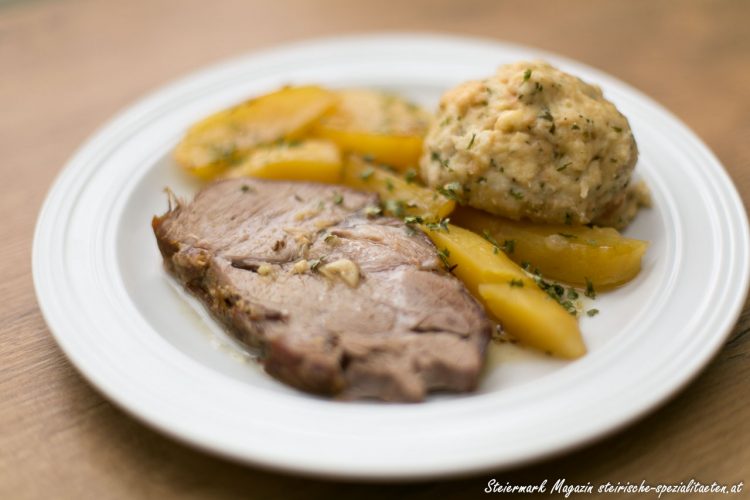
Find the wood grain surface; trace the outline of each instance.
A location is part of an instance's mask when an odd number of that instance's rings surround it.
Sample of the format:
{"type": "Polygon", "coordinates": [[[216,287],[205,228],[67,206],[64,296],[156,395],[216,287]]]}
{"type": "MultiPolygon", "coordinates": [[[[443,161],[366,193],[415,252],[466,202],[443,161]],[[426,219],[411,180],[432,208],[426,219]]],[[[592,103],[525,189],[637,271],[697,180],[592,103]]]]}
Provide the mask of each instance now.
{"type": "Polygon", "coordinates": [[[0,5],[0,208],[1,214],[0,279],[0,499],[157,498],[467,498],[480,497],[490,477],[519,484],[566,478],[569,483],[640,482],[676,482],[693,478],[706,482],[732,483],[750,479],[750,312],[747,307],[729,342],[707,369],[688,387],[659,410],[605,440],[566,455],[518,469],[453,480],[394,484],[343,483],[291,476],[242,466],[209,456],[153,432],[105,400],[82,379],[56,346],[38,310],[31,281],[30,252],[34,222],[44,196],[66,159],[104,120],[148,91],[190,71],[224,58],[287,41],[332,34],[387,30],[448,32],[481,36],[537,46],[594,65],[630,83],[662,102],[701,136],[725,164],[747,204],[750,195],[750,2],[739,0],[709,1],[395,1],[317,0],[205,1],[135,0],[123,1],[43,0],[0,5]]]}

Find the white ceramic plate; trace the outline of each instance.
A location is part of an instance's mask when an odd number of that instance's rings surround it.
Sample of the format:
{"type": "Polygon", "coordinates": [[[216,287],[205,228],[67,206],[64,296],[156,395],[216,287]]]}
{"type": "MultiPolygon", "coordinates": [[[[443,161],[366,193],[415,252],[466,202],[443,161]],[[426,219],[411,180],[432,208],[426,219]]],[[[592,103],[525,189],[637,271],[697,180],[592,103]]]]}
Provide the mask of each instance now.
{"type": "Polygon", "coordinates": [[[38,219],[33,250],[34,281],[42,311],[60,346],[88,380],[113,401],[143,421],[183,441],[246,462],[299,472],[342,477],[395,478],[438,476],[505,467],[566,450],[613,431],[655,407],[686,384],[717,352],[737,319],[748,287],[748,228],[741,201],[720,163],[684,125],[654,102],[628,86],[592,68],[547,53],[500,43],[439,36],[385,35],[312,41],[251,55],[202,71],[163,89],[130,107],[103,127],[75,155],[54,184],[38,219]],[[651,187],[655,208],[642,212],[626,233],[652,242],[640,276],[630,284],[595,301],[600,314],[580,321],[590,353],[576,362],[562,362],[510,345],[492,348],[490,363],[477,394],[435,397],[422,404],[341,403],[302,394],[271,379],[216,333],[164,276],[149,219],[167,209],[163,186],[189,196],[199,187],[176,170],[168,154],[188,125],[210,112],[286,83],[319,83],[333,87],[364,86],[391,90],[433,108],[442,91],[464,80],[490,74],[499,64],[539,57],[600,86],[629,119],[641,151],[637,172],[651,187]]]}

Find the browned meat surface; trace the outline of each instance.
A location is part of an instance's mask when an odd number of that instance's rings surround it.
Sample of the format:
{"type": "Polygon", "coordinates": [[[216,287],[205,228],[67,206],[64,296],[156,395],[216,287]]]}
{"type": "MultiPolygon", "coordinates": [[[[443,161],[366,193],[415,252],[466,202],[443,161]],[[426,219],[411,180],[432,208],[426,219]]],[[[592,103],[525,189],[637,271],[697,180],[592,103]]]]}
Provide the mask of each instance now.
{"type": "Polygon", "coordinates": [[[153,228],[167,269],[212,312],[235,337],[258,352],[266,372],[288,384],[310,392],[348,398],[376,398],[393,401],[419,401],[431,390],[468,391],[476,387],[491,327],[482,309],[458,280],[443,270],[431,241],[419,231],[411,231],[398,219],[368,216],[378,197],[337,186],[242,179],[218,181],[204,188],[191,203],[178,202],[165,215],[153,219],[153,228]]]}

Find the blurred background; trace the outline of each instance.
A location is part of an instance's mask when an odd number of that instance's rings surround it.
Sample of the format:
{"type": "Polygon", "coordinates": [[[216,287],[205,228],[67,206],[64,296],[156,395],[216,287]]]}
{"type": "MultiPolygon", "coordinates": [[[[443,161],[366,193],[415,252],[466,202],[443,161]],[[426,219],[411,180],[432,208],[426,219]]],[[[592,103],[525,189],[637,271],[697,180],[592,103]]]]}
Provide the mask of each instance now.
{"type": "Polygon", "coordinates": [[[70,154],[101,124],[119,110],[150,91],[207,64],[285,42],[349,33],[391,31],[441,32],[488,38],[538,47],[593,65],[631,84],[665,105],[703,138],[725,164],[748,206],[750,195],[750,2],[745,0],[570,0],[566,1],[432,0],[213,0],[0,0],[0,148],[2,152],[0,194],[3,242],[0,246],[0,339],[0,498],[331,498],[336,496],[426,498],[479,498],[489,476],[518,483],[563,476],[571,482],[641,481],[664,482],[693,478],[730,483],[750,477],[750,415],[740,383],[750,379],[750,337],[739,330],[706,372],[668,405],[623,432],[578,452],[529,467],[453,481],[392,485],[354,485],[292,477],[232,464],[183,446],[153,432],[116,409],[84,383],[53,342],[38,311],[31,286],[29,257],[34,220],[49,186],[70,154]]]}
{"type": "MultiPolygon", "coordinates": [[[[628,0],[508,1],[486,0],[369,0],[225,0],[208,2],[200,0],[133,0],[126,2],[103,0],[8,0],[0,5],[0,60],[3,64],[1,100],[4,126],[12,126],[20,141],[29,141],[29,134],[45,134],[46,140],[63,141],[68,153],[104,119],[139,96],[190,71],[222,59],[288,41],[346,33],[382,31],[420,31],[464,34],[526,44],[565,55],[609,72],[656,98],[690,125],[725,161],[741,159],[746,166],[750,158],[747,141],[739,144],[722,131],[725,127],[748,136],[750,131],[746,85],[750,80],[750,38],[746,24],[750,16],[750,2],[743,0],[628,0]],[[33,127],[22,127],[35,117],[29,108],[49,110],[44,123],[33,127]],[[64,117],[64,133],[60,129],[60,117],[64,117]]],[[[734,176],[750,174],[732,171],[734,176]]]]}

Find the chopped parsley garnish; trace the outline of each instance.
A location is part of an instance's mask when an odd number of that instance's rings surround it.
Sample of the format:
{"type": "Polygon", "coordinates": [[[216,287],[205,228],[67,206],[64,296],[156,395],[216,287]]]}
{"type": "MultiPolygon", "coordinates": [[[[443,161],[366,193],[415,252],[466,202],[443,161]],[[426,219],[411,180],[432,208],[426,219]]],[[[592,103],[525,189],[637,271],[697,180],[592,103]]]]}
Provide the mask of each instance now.
{"type": "Polygon", "coordinates": [[[500,246],[497,241],[487,229],[483,229],[482,232],[482,236],[489,242],[493,245],[493,252],[494,254],[498,254],[500,249],[500,246]]]}
{"type": "Polygon", "coordinates": [[[457,182],[453,182],[437,188],[438,192],[447,198],[457,201],[459,201],[459,196],[456,192],[463,189],[462,183],[457,182]]]}
{"type": "Polygon", "coordinates": [[[532,73],[532,70],[530,69],[526,69],[523,75],[523,79],[524,81],[528,81],[532,73]]]}
{"type": "Polygon", "coordinates": [[[622,128],[620,127],[614,126],[612,127],[615,132],[620,133],[622,132],[622,128]]]}
{"type": "Polygon", "coordinates": [[[569,301],[565,301],[560,304],[566,309],[568,313],[575,317],[577,317],[579,313],[574,304],[569,301]]]}
{"type": "Polygon", "coordinates": [[[557,283],[547,281],[543,279],[539,270],[534,268],[533,273],[529,262],[523,262],[522,266],[525,271],[531,275],[538,287],[559,304],[570,314],[574,316],[578,316],[578,309],[574,301],[578,298],[578,294],[575,289],[565,287],[557,283]]]}
{"type": "Polygon", "coordinates": [[[509,239],[504,241],[501,246],[498,242],[487,229],[482,229],[482,236],[489,242],[493,245],[493,253],[496,254],[502,249],[506,254],[510,254],[514,253],[515,247],[515,240],[509,239]]]}
{"type": "Polygon", "coordinates": [[[572,223],[572,215],[568,212],[566,212],[564,218],[564,223],[567,225],[571,225],[572,223]]]}
{"type": "Polygon", "coordinates": [[[513,188],[512,187],[509,191],[510,195],[514,197],[514,198],[518,200],[523,199],[524,196],[522,192],[513,188]]]}
{"type": "Polygon", "coordinates": [[[244,193],[246,193],[252,191],[254,192],[254,190],[248,185],[247,184],[243,184],[241,187],[241,191],[244,193]]]}
{"type": "Polygon", "coordinates": [[[450,218],[442,218],[439,222],[435,223],[428,223],[427,226],[430,230],[437,231],[442,231],[448,233],[449,231],[448,225],[450,221],[450,218]]]}
{"type": "Polygon", "coordinates": [[[360,174],[360,178],[364,181],[368,181],[371,178],[374,173],[374,168],[372,167],[368,167],[360,174]]]}
{"type": "Polygon", "coordinates": [[[471,139],[466,149],[468,150],[469,149],[472,147],[475,141],[476,133],[473,133],[471,137],[471,139]]]}
{"type": "Polygon", "coordinates": [[[392,181],[390,178],[386,178],[385,181],[386,188],[389,192],[394,190],[394,186],[392,181]]]}
{"type": "Polygon", "coordinates": [[[449,260],[450,255],[450,251],[446,248],[442,250],[438,250],[438,255],[442,262],[445,268],[448,272],[452,272],[457,266],[457,263],[451,266],[449,260]]]}
{"type": "Polygon", "coordinates": [[[598,313],[599,315],[599,310],[597,309],[591,309],[586,312],[587,316],[592,317],[597,315],[598,313]]]}
{"type": "Polygon", "coordinates": [[[485,183],[487,182],[487,178],[483,176],[481,176],[477,178],[476,183],[478,184],[485,183]]]}
{"type": "Polygon", "coordinates": [[[407,183],[413,183],[417,177],[417,173],[415,169],[414,168],[410,168],[406,171],[405,175],[405,179],[407,183]]]}
{"type": "Polygon", "coordinates": [[[437,161],[444,168],[449,169],[448,160],[446,159],[442,159],[439,153],[435,151],[431,151],[431,160],[433,161],[437,161]]]}
{"type": "Polygon", "coordinates": [[[405,214],[406,207],[404,202],[399,200],[387,200],[385,203],[385,210],[395,216],[399,218],[403,218],[405,214]]]}
{"type": "Polygon", "coordinates": [[[545,109],[543,113],[540,116],[539,114],[539,118],[549,121],[553,121],[553,117],[548,109],[545,109]]]}
{"type": "Polygon", "coordinates": [[[524,284],[523,280],[519,279],[512,279],[509,281],[509,285],[512,287],[522,287],[525,285],[524,284]]]}
{"type": "Polygon", "coordinates": [[[490,164],[493,168],[498,169],[502,174],[504,171],[504,167],[497,165],[497,164],[494,159],[495,158],[490,158],[490,164]]]}
{"type": "Polygon", "coordinates": [[[568,162],[557,168],[555,169],[560,172],[565,170],[572,162],[568,162]]]}
{"type": "Polygon", "coordinates": [[[586,288],[584,294],[587,297],[594,299],[596,298],[596,292],[592,282],[587,278],[585,278],[586,286],[586,288]]]}
{"type": "Polygon", "coordinates": [[[423,218],[419,216],[405,216],[403,220],[407,225],[410,224],[419,224],[423,223],[423,218]]]}
{"type": "Polygon", "coordinates": [[[554,122],[549,129],[550,134],[555,134],[556,128],[556,126],[554,122]]]}
{"type": "Polygon", "coordinates": [[[580,130],[580,128],[577,124],[573,124],[571,128],[573,130],[580,130]]]}
{"type": "Polygon", "coordinates": [[[334,204],[337,205],[341,205],[343,202],[343,196],[339,193],[335,193],[333,199],[334,204]]]}

